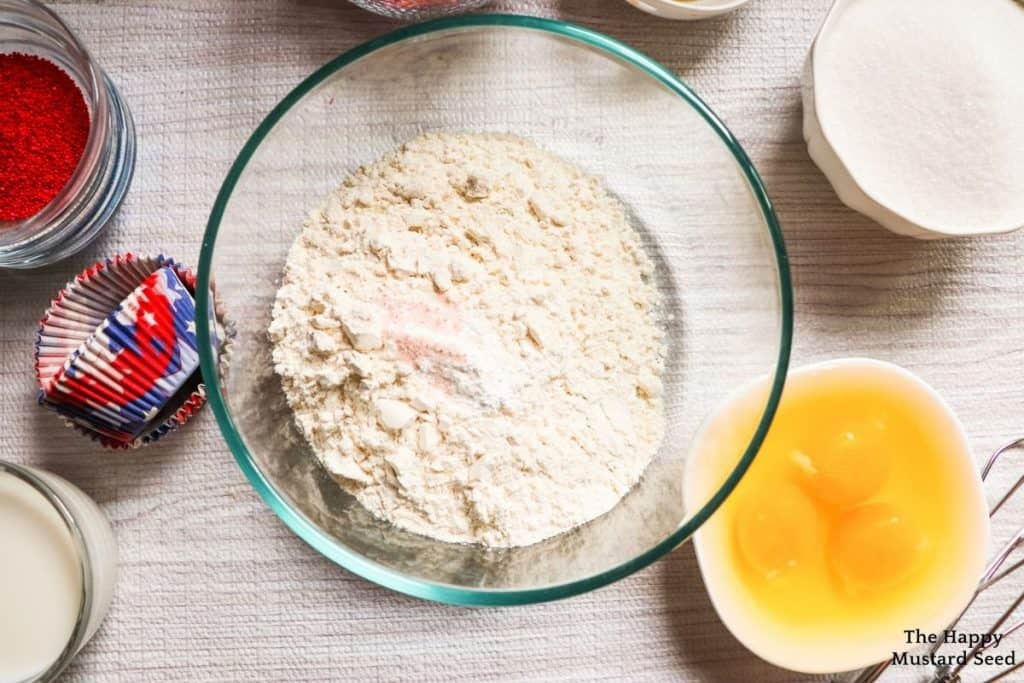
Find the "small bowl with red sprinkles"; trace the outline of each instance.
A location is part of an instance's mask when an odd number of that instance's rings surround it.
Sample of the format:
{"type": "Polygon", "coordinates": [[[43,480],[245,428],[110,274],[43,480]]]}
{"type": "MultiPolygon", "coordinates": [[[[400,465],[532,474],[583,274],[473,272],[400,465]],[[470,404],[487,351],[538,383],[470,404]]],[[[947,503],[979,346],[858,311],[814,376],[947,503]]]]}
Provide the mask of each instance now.
{"type": "Polygon", "coordinates": [[[79,251],[98,235],[119,207],[131,181],[135,160],[135,131],[129,111],[114,85],[58,16],[35,0],[3,0],[0,4],[0,222],[0,268],[30,268],[49,264],[79,251]]]}

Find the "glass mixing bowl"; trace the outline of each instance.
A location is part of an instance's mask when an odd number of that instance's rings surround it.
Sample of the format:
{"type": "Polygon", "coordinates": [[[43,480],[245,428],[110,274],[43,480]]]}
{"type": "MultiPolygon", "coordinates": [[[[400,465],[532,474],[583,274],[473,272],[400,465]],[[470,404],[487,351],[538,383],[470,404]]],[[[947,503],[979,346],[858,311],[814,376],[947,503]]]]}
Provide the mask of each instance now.
{"type": "Polygon", "coordinates": [[[291,529],[328,558],[371,581],[414,596],[452,603],[486,605],[529,603],[577,594],[612,582],[652,563],[689,537],[729,495],[752,460],[771,421],[784,382],[792,335],[792,293],[782,235],[764,187],[746,154],[718,118],[687,86],[657,62],[600,33],[556,21],[508,15],[473,15],[413,26],[380,37],[339,56],[306,79],[269,114],[247,143],[228,174],[213,208],[201,251],[199,297],[202,370],[208,381],[210,402],[231,450],[256,490],[291,529]],[[294,424],[272,364],[267,329],[286,254],[306,215],[350,172],[424,131],[501,131],[525,136],[604,179],[608,189],[622,200],[657,267],[656,280],[667,302],[666,440],[639,484],[609,513],[573,531],[528,547],[496,549],[440,542],[398,529],[370,515],[320,468],[294,424]],[[735,470],[704,500],[682,500],[682,479],[689,448],[704,420],[733,389],[767,372],[771,388],[760,422],[746,438],[747,448],[735,453],[735,470]],[[210,349],[210,282],[236,328],[228,360],[219,360],[210,349]]]}

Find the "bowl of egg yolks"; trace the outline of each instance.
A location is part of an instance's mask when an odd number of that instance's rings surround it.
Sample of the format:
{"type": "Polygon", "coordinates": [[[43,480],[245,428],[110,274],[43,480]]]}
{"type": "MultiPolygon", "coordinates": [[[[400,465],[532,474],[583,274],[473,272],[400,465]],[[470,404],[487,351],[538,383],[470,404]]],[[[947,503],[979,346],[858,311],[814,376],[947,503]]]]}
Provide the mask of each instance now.
{"type": "MultiPolygon", "coordinates": [[[[931,387],[904,368],[871,359],[845,359],[807,366],[790,373],[776,417],[750,470],[716,514],[696,534],[694,541],[700,567],[714,606],[727,627],[748,649],[773,664],[804,673],[834,673],[871,666],[907,648],[904,629],[938,632],[956,619],[968,604],[983,572],[991,538],[984,491],[962,426],[951,409],[931,387]]],[[[687,499],[700,500],[729,473],[727,454],[756,418],[768,386],[761,380],[736,391],[710,418],[695,443],[684,486],[687,499]]]]}

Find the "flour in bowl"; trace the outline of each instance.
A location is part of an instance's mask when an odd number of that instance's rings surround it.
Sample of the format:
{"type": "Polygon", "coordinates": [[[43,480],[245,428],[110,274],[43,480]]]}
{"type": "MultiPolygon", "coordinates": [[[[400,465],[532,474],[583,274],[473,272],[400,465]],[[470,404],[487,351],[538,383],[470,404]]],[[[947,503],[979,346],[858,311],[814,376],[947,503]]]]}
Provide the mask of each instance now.
{"type": "Polygon", "coordinates": [[[430,134],[419,137],[351,175],[309,217],[289,253],[270,328],[275,365],[299,427],[328,472],[370,512],[405,529],[442,540],[500,547],[528,545],[574,528],[610,510],[638,480],[659,447],[665,428],[662,395],[663,333],[655,317],[659,302],[651,263],[625,216],[623,206],[606,192],[597,179],[520,137],[492,134],[430,134]]]}

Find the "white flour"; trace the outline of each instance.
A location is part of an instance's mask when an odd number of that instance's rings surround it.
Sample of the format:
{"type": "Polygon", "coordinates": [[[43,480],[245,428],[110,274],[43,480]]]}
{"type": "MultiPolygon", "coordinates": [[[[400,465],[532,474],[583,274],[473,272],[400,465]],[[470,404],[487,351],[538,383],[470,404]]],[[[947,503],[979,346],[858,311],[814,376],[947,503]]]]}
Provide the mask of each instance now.
{"type": "Polygon", "coordinates": [[[309,218],[289,254],[270,329],[276,367],[301,430],[331,475],[372,513],[408,530],[447,541],[509,546],[530,544],[573,528],[610,510],[635,483],[659,447],[664,431],[661,375],[664,367],[662,333],[653,316],[659,295],[649,282],[653,269],[620,205],[603,190],[598,180],[526,141],[509,135],[431,135],[420,137],[350,177],[309,218]]]}

